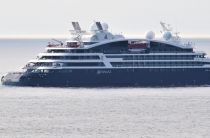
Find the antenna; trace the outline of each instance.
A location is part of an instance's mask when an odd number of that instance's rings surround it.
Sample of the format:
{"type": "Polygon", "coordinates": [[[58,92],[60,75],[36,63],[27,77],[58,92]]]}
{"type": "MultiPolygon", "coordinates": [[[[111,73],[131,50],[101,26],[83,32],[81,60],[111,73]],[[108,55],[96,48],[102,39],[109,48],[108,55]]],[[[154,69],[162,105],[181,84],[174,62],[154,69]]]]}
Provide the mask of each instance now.
{"type": "Polygon", "coordinates": [[[73,27],[75,31],[81,31],[81,28],[78,22],[72,22],[73,27]]]}
{"type": "Polygon", "coordinates": [[[173,32],[173,29],[170,24],[167,24],[163,22],[160,22],[161,28],[162,26],[163,31],[160,32],[163,34],[163,38],[166,39],[166,40],[170,38],[170,39],[174,41],[179,42],[181,39],[179,36],[180,33],[178,32],[173,32]]]}
{"type": "Polygon", "coordinates": [[[81,29],[80,24],[79,26],[79,22],[72,22],[72,27],[73,25],[74,30],[70,30],[71,34],[75,37],[73,37],[74,40],[79,42],[80,46],[83,46],[82,36],[85,34],[87,34],[87,32],[81,29]]]}
{"type": "Polygon", "coordinates": [[[173,30],[170,24],[167,24],[163,22],[160,22],[161,25],[163,29],[163,32],[169,31],[170,32],[173,30]]]}
{"type": "Polygon", "coordinates": [[[175,37],[174,38],[175,41],[180,41],[181,40],[180,35],[179,37],[180,32],[174,32],[175,37]]]}
{"type": "Polygon", "coordinates": [[[73,25],[74,30],[70,30],[71,34],[73,35],[82,34],[86,34],[87,32],[81,29],[80,24],[79,26],[79,22],[72,22],[72,27],[73,25]]]}

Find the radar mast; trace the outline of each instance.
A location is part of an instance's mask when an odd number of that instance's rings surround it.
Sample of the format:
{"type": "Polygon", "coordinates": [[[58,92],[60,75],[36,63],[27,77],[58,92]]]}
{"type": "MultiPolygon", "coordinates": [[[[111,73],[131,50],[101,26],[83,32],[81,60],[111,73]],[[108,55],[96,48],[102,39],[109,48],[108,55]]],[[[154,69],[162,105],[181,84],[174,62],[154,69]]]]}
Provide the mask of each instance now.
{"type": "Polygon", "coordinates": [[[82,47],[83,47],[83,43],[82,36],[86,34],[87,34],[87,32],[81,29],[80,24],[79,26],[79,22],[72,22],[72,27],[73,25],[74,30],[70,30],[71,34],[73,35],[73,39],[78,42],[80,43],[78,44],[82,47]]]}
{"type": "Polygon", "coordinates": [[[160,24],[162,28],[162,31],[159,31],[163,34],[163,38],[168,41],[169,40],[171,40],[175,42],[179,43],[181,39],[179,35],[181,33],[179,32],[173,32],[173,29],[170,24],[167,24],[161,21],[160,24]]]}
{"type": "Polygon", "coordinates": [[[167,24],[163,22],[160,22],[161,26],[162,26],[163,32],[167,32],[165,31],[171,32],[173,29],[170,24],[167,24]]]}

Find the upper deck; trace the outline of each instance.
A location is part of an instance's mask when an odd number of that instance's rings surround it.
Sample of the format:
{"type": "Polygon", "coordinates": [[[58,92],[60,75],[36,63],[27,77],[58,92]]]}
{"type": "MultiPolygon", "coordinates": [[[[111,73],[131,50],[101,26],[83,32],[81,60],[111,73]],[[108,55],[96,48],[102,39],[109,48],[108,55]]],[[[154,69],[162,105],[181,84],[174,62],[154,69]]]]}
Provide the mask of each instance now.
{"type": "Polygon", "coordinates": [[[62,42],[56,40],[56,41],[61,44],[54,45],[56,44],[49,44],[46,49],[48,53],[97,53],[110,54],[141,53],[188,53],[193,52],[193,48],[190,43],[184,44],[182,42],[180,37],[170,29],[167,29],[167,26],[164,26],[165,24],[161,22],[161,26],[163,27],[163,36],[161,39],[157,39],[156,40],[155,35],[152,31],[147,33],[146,38],[140,39],[128,39],[126,38],[122,35],[115,35],[109,32],[108,29],[108,25],[104,23],[101,24],[100,22],[95,22],[91,28],[90,32],[83,31],[80,26],[78,22],[72,22],[74,29],[75,30],[71,30],[72,36],[71,40],[67,40],[65,44],[62,42]]]}
{"type": "Polygon", "coordinates": [[[58,45],[47,47],[46,49],[48,53],[96,53],[113,54],[136,53],[184,53],[193,52],[193,48],[191,45],[187,45],[175,43],[168,42],[160,40],[137,39],[117,39],[115,40],[110,40],[89,44],[82,47],[70,47],[67,45],[64,46],[58,45]]]}

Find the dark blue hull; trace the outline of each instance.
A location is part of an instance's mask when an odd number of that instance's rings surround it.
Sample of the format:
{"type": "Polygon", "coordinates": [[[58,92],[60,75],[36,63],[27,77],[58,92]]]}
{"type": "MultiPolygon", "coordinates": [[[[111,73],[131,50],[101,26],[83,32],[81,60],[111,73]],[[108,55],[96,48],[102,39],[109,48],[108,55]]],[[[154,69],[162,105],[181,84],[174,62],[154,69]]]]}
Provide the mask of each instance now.
{"type": "Polygon", "coordinates": [[[24,73],[18,82],[6,81],[2,83],[6,85],[31,86],[52,87],[151,87],[155,86],[158,87],[181,86],[193,86],[210,85],[210,73],[209,69],[200,68],[196,69],[149,69],[145,69],[82,69],[60,70],[55,70],[48,73],[24,73]]]}

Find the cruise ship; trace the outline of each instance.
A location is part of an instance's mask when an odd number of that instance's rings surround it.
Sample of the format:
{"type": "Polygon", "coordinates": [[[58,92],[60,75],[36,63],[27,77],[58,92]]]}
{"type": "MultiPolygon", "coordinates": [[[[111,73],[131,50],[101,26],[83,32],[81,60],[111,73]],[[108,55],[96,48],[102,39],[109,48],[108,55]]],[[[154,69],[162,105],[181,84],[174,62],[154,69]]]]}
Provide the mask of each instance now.
{"type": "Polygon", "coordinates": [[[36,59],[31,60],[23,68],[23,72],[12,72],[7,74],[1,78],[2,85],[25,86],[54,87],[166,87],[189,86],[206,86],[210,85],[210,59],[206,57],[206,53],[194,51],[192,44],[190,42],[186,43],[179,37],[178,33],[174,32],[171,26],[165,23],[161,22],[162,32],[161,30],[162,38],[155,38],[155,34],[153,31],[149,31],[144,38],[127,38],[120,34],[114,34],[109,31],[108,24],[99,22],[94,22],[89,32],[82,30],[78,22],[72,22],[73,30],[70,30],[72,38],[64,42],[55,40],[47,45],[45,52],[39,54],[36,59]]]}

